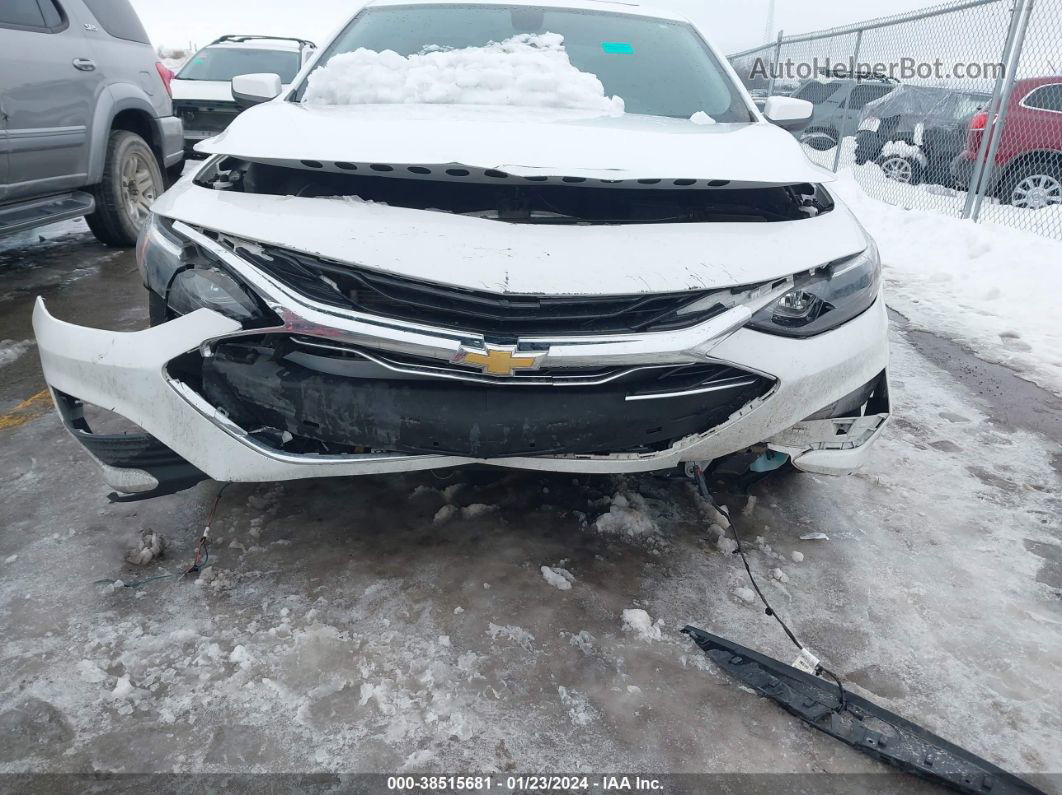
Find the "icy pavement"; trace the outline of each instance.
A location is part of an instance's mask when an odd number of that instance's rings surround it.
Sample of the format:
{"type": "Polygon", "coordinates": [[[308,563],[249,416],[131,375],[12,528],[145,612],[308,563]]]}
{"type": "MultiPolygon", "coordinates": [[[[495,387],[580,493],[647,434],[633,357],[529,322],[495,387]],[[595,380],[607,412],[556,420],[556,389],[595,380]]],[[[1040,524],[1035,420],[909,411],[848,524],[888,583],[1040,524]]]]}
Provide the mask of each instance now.
{"type": "MultiPolygon", "coordinates": [[[[737,555],[723,553],[688,483],[651,477],[590,479],[540,475],[369,478],[227,488],[212,526],[211,569],[197,581],[158,580],[134,589],[92,584],[102,578],[130,581],[186,566],[217,485],[147,503],[110,506],[84,457],[50,420],[9,431],[4,448],[29,453],[3,475],[6,497],[0,563],[0,613],[6,637],[0,651],[0,771],[450,771],[635,770],[702,772],[884,772],[876,763],[810,731],[717,671],[678,630],[688,622],[787,660],[794,654],[780,630],[744,592],[749,586],[737,555]],[[139,568],[124,561],[147,527],[166,537],[164,558],[139,568]],[[449,505],[447,522],[432,522],[449,505]]],[[[1062,691],[1047,684],[1060,681],[1062,626],[1057,444],[993,421],[955,382],[894,335],[896,416],[867,471],[848,480],[793,474],[766,481],[739,522],[760,584],[800,637],[862,694],[1018,773],[1062,771],[1062,691]],[[800,540],[817,531],[830,540],[800,540]]]]}

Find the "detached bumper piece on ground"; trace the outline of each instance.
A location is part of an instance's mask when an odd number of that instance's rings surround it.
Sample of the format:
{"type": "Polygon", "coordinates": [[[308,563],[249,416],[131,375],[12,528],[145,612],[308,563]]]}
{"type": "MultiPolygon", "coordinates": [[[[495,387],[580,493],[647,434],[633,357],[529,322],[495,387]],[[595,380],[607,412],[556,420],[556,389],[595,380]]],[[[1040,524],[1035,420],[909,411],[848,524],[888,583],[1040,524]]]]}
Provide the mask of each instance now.
{"type": "Polygon", "coordinates": [[[964,792],[998,795],[1042,792],[1021,779],[869,701],[846,691],[843,705],[834,684],[692,626],[682,629],[723,670],[815,728],[879,760],[921,777],[964,792]]]}

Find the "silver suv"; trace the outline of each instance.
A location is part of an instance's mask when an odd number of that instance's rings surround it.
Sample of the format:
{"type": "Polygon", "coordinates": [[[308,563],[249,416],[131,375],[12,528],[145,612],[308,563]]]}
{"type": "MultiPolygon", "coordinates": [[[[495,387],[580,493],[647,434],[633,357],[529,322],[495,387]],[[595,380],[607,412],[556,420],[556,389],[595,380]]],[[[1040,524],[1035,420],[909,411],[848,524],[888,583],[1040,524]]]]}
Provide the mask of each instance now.
{"type": "Polygon", "coordinates": [[[0,236],[55,221],[84,216],[97,239],[110,245],[133,245],[155,198],[164,191],[167,178],[179,175],[183,157],[182,124],[173,114],[169,83],[172,73],[159,62],[129,0],[1,0],[0,5],[0,236]]]}

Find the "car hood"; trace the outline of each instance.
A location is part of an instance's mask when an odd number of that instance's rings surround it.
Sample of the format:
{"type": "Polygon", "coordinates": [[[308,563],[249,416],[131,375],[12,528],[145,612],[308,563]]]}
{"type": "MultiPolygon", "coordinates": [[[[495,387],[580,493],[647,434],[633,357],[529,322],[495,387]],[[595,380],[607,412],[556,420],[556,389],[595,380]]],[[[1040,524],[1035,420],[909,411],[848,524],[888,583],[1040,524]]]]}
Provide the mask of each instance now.
{"type": "Polygon", "coordinates": [[[814,268],[866,249],[867,237],[859,224],[839,200],[832,211],[801,220],[768,222],[665,223],[581,226],[520,224],[429,210],[411,209],[349,198],[320,198],[250,194],[199,187],[189,175],[158,199],[152,210],[165,217],[251,241],[271,244],[397,276],[472,290],[529,295],[614,295],[721,288],[763,282],[814,268]]]}
{"type": "Polygon", "coordinates": [[[485,106],[409,105],[316,106],[276,100],[245,111],[221,134],[197,145],[197,151],[268,162],[370,164],[378,170],[406,166],[462,166],[501,171],[514,176],[544,176],[610,180],[667,179],[730,181],[730,188],[750,183],[761,186],[832,182],[834,174],[810,163],[793,137],[770,123],[698,124],[688,120],[630,114],[611,115],[577,110],[485,106]]]}

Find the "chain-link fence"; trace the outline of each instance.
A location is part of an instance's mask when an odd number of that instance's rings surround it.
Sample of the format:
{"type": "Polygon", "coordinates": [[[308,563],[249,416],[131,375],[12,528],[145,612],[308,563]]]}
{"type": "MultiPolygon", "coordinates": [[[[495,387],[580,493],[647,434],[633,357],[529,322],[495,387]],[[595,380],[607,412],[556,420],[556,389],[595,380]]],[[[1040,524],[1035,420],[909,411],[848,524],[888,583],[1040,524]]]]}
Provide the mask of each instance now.
{"type": "Polygon", "coordinates": [[[961,0],[925,10],[797,36],[791,36],[730,56],[731,63],[754,97],[761,102],[771,94],[788,94],[814,103],[814,113],[807,127],[797,134],[810,160],[833,170],[849,169],[866,192],[892,204],[1003,223],[1062,240],[1062,0],[961,0]]]}

